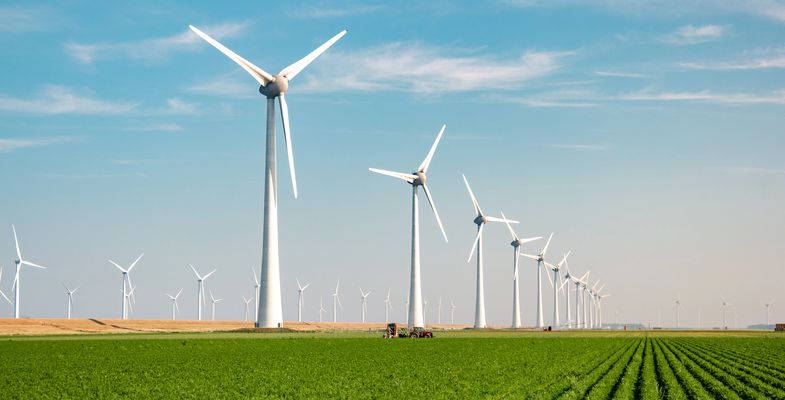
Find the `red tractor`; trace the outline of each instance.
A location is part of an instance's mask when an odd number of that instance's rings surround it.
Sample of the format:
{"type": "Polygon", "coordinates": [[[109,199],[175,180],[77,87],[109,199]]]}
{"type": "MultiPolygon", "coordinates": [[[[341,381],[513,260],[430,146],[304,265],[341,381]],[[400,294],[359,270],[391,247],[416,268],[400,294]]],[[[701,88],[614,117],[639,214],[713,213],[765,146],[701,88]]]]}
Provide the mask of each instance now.
{"type": "Polygon", "coordinates": [[[433,333],[421,327],[416,327],[410,332],[406,327],[400,326],[396,323],[389,323],[387,326],[387,330],[383,338],[394,338],[396,337],[403,338],[409,337],[410,338],[433,338],[433,333]]]}

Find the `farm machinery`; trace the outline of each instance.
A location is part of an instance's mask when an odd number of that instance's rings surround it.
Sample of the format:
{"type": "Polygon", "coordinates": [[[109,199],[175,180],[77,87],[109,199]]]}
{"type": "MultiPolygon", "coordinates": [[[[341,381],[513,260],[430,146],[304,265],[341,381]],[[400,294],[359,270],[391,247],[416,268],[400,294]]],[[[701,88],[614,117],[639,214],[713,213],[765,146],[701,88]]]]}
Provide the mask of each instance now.
{"type": "Polygon", "coordinates": [[[422,327],[416,327],[410,331],[405,326],[400,326],[396,323],[389,323],[387,326],[387,331],[383,337],[386,338],[429,338],[433,338],[433,332],[429,331],[422,327]]]}

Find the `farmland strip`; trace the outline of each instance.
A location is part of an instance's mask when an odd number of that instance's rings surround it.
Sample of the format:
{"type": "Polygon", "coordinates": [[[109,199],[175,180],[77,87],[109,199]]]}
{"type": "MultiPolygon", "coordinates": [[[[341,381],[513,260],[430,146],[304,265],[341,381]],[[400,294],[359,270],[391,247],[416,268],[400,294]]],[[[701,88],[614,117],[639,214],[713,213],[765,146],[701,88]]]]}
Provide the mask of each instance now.
{"type": "MultiPolygon", "coordinates": [[[[621,370],[620,374],[615,377],[615,382],[605,397],[623,399],[631,399],[635,398],[636,392],[636,385],[638,381],[643,360],[643,356],[647,339],[645,338],[640,340],[638,345],[635,351],[625,365],[621,370]]],[[[595,388],[589,393],[589,398],[603,398],[601,397],[594,396],[595,388]]]]}
{"type": "Polygon", "coordinates": [[[658,395],[662,398],[675,399],[686,399],[686,394],[675,375],[675,373],[667,361],[662,350],[659,346],[658,340],[652,338],[652,343],[651,345],[654,355],[655,368],[657,372],[658,386],[660,390],[658,395]]]}
{"type": "Polygon", "coordinates": [[[691,374],[692,378],[698,380],[705,388],[701,387],[702,390],[695,392],[701,394],[692,397],[699,397],[710,396],[707,398],[740,399],[739,395],[730,388],[724,385],[723,382],[704,369],[697,363],[692,358],[688,357],[670,345],[667,340],[662,340],[663,346],[673,359],[673,362],[682,364],[689,372],[687,375],[691,374]],[[704,390],[708,390],[713,395],[709,396],[704,390]]]}
{"type": "Polygon", "coordinates": [[[713,353],[703,350],[700,352],[681,343],[675,342],[672,345],[692,358],[706,369],[712,370],[713,374],[727,385],[732,388],[744,398],[785,398],[785,392],[768,385],[753,375],[745,371],[745,367],[738,365],[729,360],[718,361],[715,357],[713,353]]]}
{"type": "Polygon", "coordinates": [[[657,345],[667,362],[674,372],[676,378],[687,396],[691,398],[711,399],[712,397],[706,390],[698,379],[687,370],[687,366],[684,364],[673,355],[665,345],[665,341],[660,339],[661,340],[657,340],[657,345]]]}
{"type": "Polygon", "coordinates": [[[635,398],[647,400],[659,399],[659,390],[657,378],[655,371],[656,369],[656,365],[654,359],[652,345],[652,339],[647,336],[645,343],[644,351],[639,376],[639,380],[636,385],[635,398]]]}
{"type": "Polygon", "coordinates": [[[637,347],[638,341],[636,340],[627,347],[623,353],[619,354],[619,356],[608,360],[601,365],[602,368],[595,369],[585,376],[573,386],[563,393],[560,397],[565,398],[579,398],[585,396],[588,390],[592,388],[606,376],[617,364],[620,360],[629,358],[637,347]]]}
{"type": "Polygon", "coordinates": [[[781,359],[775,360],[770,360],[764,357],[759,357],[754,354],[756,353],[746,352],[742,352],[717,345],[707,343],[703,346],[717,352],[720,352],[735,360],[742,360],[753,366],[753,368],[764,368],[769,371],[785,380],[785,367],[781,367],[781,359]]]}
{"type": "Polygon", "coordinates": [[[777,388],[785,390],[785,374],[770,368],[769,366],[738,356],[733,353],[727,352],[720,348],[715,348],[708,346],[703,343],[695,343],[692,345],[706,351],[711,352],[724,362],[732,363],[747,372],[757,377],[768,384],[777,388]]]}

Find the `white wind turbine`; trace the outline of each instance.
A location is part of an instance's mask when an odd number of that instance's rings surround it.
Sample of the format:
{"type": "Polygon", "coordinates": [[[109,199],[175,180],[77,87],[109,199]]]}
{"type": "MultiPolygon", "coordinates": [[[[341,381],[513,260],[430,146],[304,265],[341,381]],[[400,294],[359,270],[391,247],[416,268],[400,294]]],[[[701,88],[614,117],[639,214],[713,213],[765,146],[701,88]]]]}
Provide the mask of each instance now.
{"type": "Polygon", "coordinates": [[[176,312],[179,312],[179,306],[177,302],[179,296],[182,292],[182,287],[177,293],[177,294],[173,296],[167,293],[166,292],[166,296],[168,296],[172,302],[172,320],[176,320],[176,312]]]}
{"type": "Polygon", "coordinates": [[[248,320],[249,308],[249,304],[253,299],[254,298],[250,298],[246,299],[245,296],[242,296],[244,303],[244,313],[245,311],[244,317],[244,321],[246,321],[248,320]]]}
{"type": "Polygon", "coordinates": [[[320,301],[319,316],[319,322],[321,323],[323,322],[323,318],[322,316],[324,312],[327,312],[323,305],[323,299],[324,298],[320,297],[320,301]]]}
{"type": "Polygon", "coordinates": [[[507,218],[502,211],[501,215],[505,222],[513,238],[511,245],[514,249],[513,278],[513,303],[512,328],[520,328],[522,325],[520,315],[519,285],[518,281],[519,275],[519,260],[521,252],[521,246],[526,243],[540,239],[543,237],[537,237],[521,239],[517,236],[509,222],[506,222],[507,218]]]}
{"type": "Polygon", "coordinates": [[[484,284],[483,250],[482,243],[482,235],[485,224],[489,222],[495,222],[518,223],[518,221],[508,220],[505,218],[499,218],[485,215],[482,211],[480,206],[464,174],[462,176],[470,196],[476,216],[473,221],[477,226],[477,234],[473,243],[467,262],[470,262],[476,248],[477,251],[477,268],[476,285],[475,328],[486,328],[485,307],[484,284]]]}
{"type": "Polygon", "coordinates": [[[121,315],[122,319],[124,320],[128,319],[128,307],[130,307],[129,299],[133,299],[135,303],[135,299],[132,292],[127,292],[127,290],[133,287],[130,277],[130,272],[140,260],[144,254],[143,252],[127,269],[124,268],[112,260],[107,260],[122,272],[122,287],[123,299],[121,315]]]}
{"type": "Polygon", "coordinates": [[[725,298],[721,298],[722,302],[722,313],[723,323],[722,328],[723,330],[727,330],[726,313],[726,307],[728,306],[732,306],[732,304],[726,302],[725,298]]]}
{"type": "Polygon", "coordinates": [[[253,268],[252,269],[251,267],[254,278],[255,286],[254,284],[255,298],[255,316],[258,316],[259,312],[259,305],[260,287],[260,283],[253,268]]]}
{"type": "Polygon", "coordinates": [[[589,285],[588,277],[589,273],[585,273],[586,279],[582,281],[580,286],[581,290],[581,295],[582,321],[582,325],[583,329],[589,329],[589,321],[587,313],[587,302],[586,304],[587,296],[587,291],[589,290],[588,283],[589,285]]]}
{"type": "Polygon", "coordinates": [[[367,293],[364,292],[362,288],[360,288],[360,290],[362,298],[361,310],[362,314],[362,320],[361,318],[362,323],[365,323],[366,319],[367,306],[366,301],[367,297],[371,294],[371,290],[367,293]]]}
{"type": "Polygon", "coordinates": [[[339,33],[300,60],[283,69],[276,75],[272,75],[233,52],[203,32],[189,24],[191,30],[236,63],[254,78],[260,85],[259,92],[267,98],[266,152],[263,232],[260,303],[256,323],[256,327],[280,327],[283,323],[283,315],[280,283],[278,233],[278,216],[277,203],[278,187],[276,167],[275,100],[278,97],[282,117],[284,137],[287,152],[294,196],[297,199],[297,191],[288,108],[285,96],[290,82],[308,65],[346,34],[346,30],[339,33]]]}
{"type": "Polygon", "coordinates": [[[218,302],[222,301],[224,299],[216,299],[213,295],[213,294],[210,290],[211,304],[212,308],[211,315],[211,320],[215,321],[215,304],[218,302]]]}
{"type": "MultiPolygon", "coordinates": [[[[598,293],[597,298],[598,320],[598,325],[601,329],[603,324],[602,321],[602,299],[606,298],[611,296],[611,294],[607,294],[599,295],[598,293]]],[[[617,312],[617,322],[618,320],[618,310],[617,312]]]]}
{"type": "Polygon", "coordinates": [[[595,297],[595,291],[600,281],[598,279],[593,286],[584,292],[588,291],[589,300],[592,302],[588,303],[589,311],[589,318],[588,320],[589,324],[589,328],[592,329],[595,327],[595,322],[596,312],[595,308],[596,302],[595,297]]]}
{"type": "Polygon", "coordinates": [[[537,261],[537,327],[542,328],[544,327],[543,307],[542,300],[542,272],[546,267],[544,258],[554,233],[551,233],[546,244],[542,250],[538,255],[521,254],[524,256],[537,261]]]}
{"type": "Polygon", "coordinates": [[[565,322],[568,329],[573,327],[573,320],[571,315],[570,300],[570,289],[569,284],[573,282],[574,278],[569,269],[568,264],[565,260],[564,266],[566,270],[565,276],[563,281],[560,287],[560,290],[563,290],[565,294],[565,322]]]}
{"type": "Polygon", "coordinates": [[[575,318],[576,322],[575,325],[576,329],[584,328],[583,324],[585,324],[585,315],[582,316],[581,310],[583,301],[580,290],[587,283],[587,279],[591,271],[587,271],[584,275],[578,278],[572,277],[575,285],[575,292],[576,296],[575,303],[575,318]]]}
{"type": "Polygon", "coordinates": [[[14,292],[14,318],[20,318],[20,275],[21,267],[24,265],[41,269],[46,269],[45,267],[32,263],[22,258],[19,243],[14,224],[12,228],[14,235],[17,257],[15,261],[16,267],[16,272],[12,288],[14,292]]]}
{"type": "Polygon", "coordinates": [[[72,299],[73,295],[79,288],[80,287],[76,287],[74,290],[70,290],[64,283],[61,283],[64,288],[66,289],[67,301],[67,319],[71,319],[72,303],[72,299]]]}
{"type": "Polygon", "coordinates": [[[302,322],[302,309],[304,305],[304,294],[303,292],[309,287],[310,283],[308,283],[304,286],[302,286],[297,278],[296,277],[296,281],[298,286],[298,322],[302,322]]]}
{"type": "Polygon", "coordinates": [[[554,290],[553,303],[553,313],[552,326],[555,330],[559,326],[558,297],[558,291],[564,286],[557,284],[563,279],[559,273],[561,268],[571,253],[571,251],[568,251],[560,262],[555,265],[550,264],[546,262],[543,263],[554,272],[554,276],[552,280],[548,274],[549,281],[554,290]]]}
{"type": "Polygon", "coordinates": [[[206,305],[206,297],[204,291],[204,281],[214,273],[216,269],[213,270],[209,273],[202,277],[190,263],[189,266],[192,270],[197,279],[198,283],[197,300],[198,320],[202,320],[202,304],[206,305]]]}
{"type": "Polygon", "coordinates": [[[451,299],[451,307],[450,305],[451,313],[451,324],[454,324],[454,312],[456,308],[456,306],[451,299]]]}
{"type": "MultiPolygon", "coordinates": [[[[2,296],[11,306],[13,303],[11,301],[5,294],[1,289],[0,291],[0,296],[2,296]]],[[[4,267],[0,266],[0,283],[2,282],[3,268],[4,267]]]]}
{"type": "Polygon", "coordinates": [[[770,313],[769,312],[770,306],[774,304],[774,301],[769,301],[768,303],[764,304],[765,310],[765,322],[767,327],[769,324],[769,317],[770,313]]]}
{"type": "Polygon", "coordinates": [[[133,297],[136,287],[130,287],[130,291],[128,293],[124,293],[124,300],[128,307],[129,314],[134,311],[133,310],[132,304],[130,300],[133,297]]]}
{"type": "Polygon", "coordinates": [[[385,307],[385,320],[388,324],[390,320],[389,317],[389,311],[393,310],[390,299],[390,289],[388,289],[387,296],[384,301],[385,307]]]}
{"type": "Polygon", "coordinates": [[[677,295],[677,298],[674,303],[674,304],[676,311],[676,328],[679,329],[680,327],[680,315],[679,313],[682,306],[678,296],[677,295]]]}
{"type": "Polygon", "coordinates": [[[442,299],[443,298],[439,297],[438,308],[438,312],[437,323],[440,324],[441,324],[442,305],[442,299]]]}
{"type": "Polygon", "coordinates": [[[339,289],[340,280],[338,280],[335,290],[336,291],[332,294],[333,298],[333,322],[336,323],[337,321],[337,311],[339,305],[342,309],[342,304],[341,304],[338,291],[339,289]]]}
{"type": "Polygon", "coordinates": [[[415,172],[411,173],[404,173],[372,168],[368,169],[373,172],[397,178],[403,180],[412,186],[412,234],[410,284],[407,309],[407,323],[409,330],[418,327],[424,327],[422,304],[422,291],[420,265],[419,230],[419,205],[418,189],[422,187],[431,208],[446,242],[447,238],[430,191],[426,183],[427,178],[426,174],[440,140],[447,125],[443,125],[428,153],[415,172]]]}

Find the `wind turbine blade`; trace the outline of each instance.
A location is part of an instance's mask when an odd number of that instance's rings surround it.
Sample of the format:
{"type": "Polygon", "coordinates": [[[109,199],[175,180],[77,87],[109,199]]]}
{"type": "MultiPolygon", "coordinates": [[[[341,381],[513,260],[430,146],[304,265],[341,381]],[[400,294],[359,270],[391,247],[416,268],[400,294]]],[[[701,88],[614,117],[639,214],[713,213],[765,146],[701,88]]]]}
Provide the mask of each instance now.
{"type": "Polygon", "coordinates": [[[540,237],[536,237],[521,239],[520,242],[524,244],[527,243],[532,242],[537,240],[542,239],[541,235],[540,237]]]}
{"type": "Polygon", "coordinates": [[[338,302],[340,309],[342,309],[342,304],[340,300],[340,298],[337,294],[336,297],[336,298],[338,302]]]}
{"type": "Polygon", "coordinates": [[[380,169],[374,168],[369,168],[369,171],[384,175],[393,177],[407,181],[408,183],[412,183],[418,177],[415,175],[409,174],[380,169]]]}
{"type": "Polygon", "coordinates": [[[470,195],[471,199],[474,209],[477,214],[482,215],[482,212],[477,200],[470,186],[466,177],[462,173],[462,176],[468,191],[470,195]]]}
{"type": "Polygon", "coordinates": [[[20,264],[26,265],[37,268],[41,269],[45,269],[47,268],[30,262],[25,260],[24,260],[20,262],[22,263],[20,264]]]}
{"type": "Polygon", "coordinates": [[[197,28],[192,25],[188,25],[190,29],[199,36],[224,54],[240,66],[256,80],[260,85],[265,86],[274,79],[271,75],[224,46],[220,43],[197,28]]]}
{"type": "Polygon", "coordinates": [[[437,137],[429,151],[426,157],[423,161],[418,168],[418,171],[421,172],[426,173],[428,169],[436,149],[438,145],[446,127],[446,124],[444,124],[441,129],[437,137]]]}
{"type": "Polygon", "coordinates": [[[562,291],[564,286],[570,281],[568,280],[563,279],[561,275],[559,275],[559,276],[561,283],[560,288],[559,286],[558,290],[562,291]]]}
{"type": "Polygon", "coordinates": [[[513,220],[508,220],[500,218],[490,216],[486,216],[487,220],[490,222],[497,222],[512,223],[516,224],[520,222],[519,221],[513,220]]]}
{"type": "Polygon", "coordinates": [[[541,255],[545,255],[549,246],[550,243],[553,236],[553,233],[551,233],[546,244],[541,253],[541,255]]]}
{"type": "Polygon", "coordinates": [[[522,253],[520,255],[531,259],[537,261],[539,261],[539,257],[522,253]]]}
{"type": "Polygon", "coordinates": [[[469,256],[466,263],[470,262],[479,241],[481,237],[484,226],[484,224],[481,224],[479,228],[471,250],[469,256]]]}
{"type": "Polygon", "coordinates": [[[551,287],[554,287],[554,284],[552,279],[550,276],[550,272],[552,271],[548,271],[548,267],[547,267],[549,264],[545,262],[541,263],[545,273],[545,274],[547,277],[551,287]]]}
{"type": "Polygon", "coordinates": [[[259,286],[259,281],[255,272],[255,269],[252,267],[251,267],[254,278],[255,285],[258,286],[259,286]]]}
{"type": "Polygon", "coordinates": [[[179,314],[180,313],[179,306],[177,302],[177,301],[176,297],[175,300],[174,300],[176,312],[179,314]]]}
{"type": "Polygon", "coordinates": [[[215,272],[216,272],[217,269],[215,269],[209,273],[202,278],[203,282],[205,280],[215,272]]]}
{"type": "Polygon", "coordinates": [[[430,206],[435,215],[436,219],[444,238],[447,243],[448,239],[441,220],[438,213],[435,205],[430,191],[427,186],[428,185],[423,185],[423,188],[430,206]]]}
{"type": "Polygon", "coordinates": [[[18,282],[19,276],[19,270],[17,269],[12,287],[12,291],[16,292],[16,286],[18,282]]]}
{"type": "Polygon", "coordinates": [[[66,289],[66,291],[70,293],[70,289],[63,283],[61,281],[61,285],[66,289]]]}
{"type": "Polygon", "coordinates": [[[561,268],[564,264],[571,253],[571,251],[567,251],[569,252],[565,254],[563,258],[557,265],[558,268],[561,268]]]}
{"type": "Polygon", "coordinates": [[[126,273],[128,272],[119,265],[113,261],[111,260],[107,260],[122,272],[126,273]]]}
{"type": "Polygon", "coordinates": [[[128,269],[128,272],[130,272],[142,257],[143,257],[144,253],[142,253],[131,265],[128,269]]]}
{"type": "Polygon", "coordinates": [[[335,294],[337,295],[339,287],[340,281],[341,280],[338,280],[336,285],[335,294]]]}
{"type": "Polygon", "coordinates": [[[3,290],[0,290],[0,296],[1,294],[3,298],[10,304],[12,304],[11,300],[1,291],[3,290]]]}
{"type": "Polygon", "coordinates": [[[296,282],[299,290],[302,291],[303,289],[300,283],[298,278],[296,278],[296,282]]]}
{"type": "Polygon", "coordinates": [[[500,212],[501,215],[504,220],[505,223],[514,240],[517,241],[519,240],[517,236],[506,217],[503,212],[500,212]]]}
{"type": "Polygon", "coordinates": [[[280,93],[278,97],[282,118],[284,134],[285,144],[288,158],[288,162],[294,195],[295,200],[298,195],[293,153],[293,147],[289,119],[288,106],[286,102],[284,93],[280,93]]]}
{"type": "Polygon", "coordinates": [[[15,227],[12,223],[12,228],[14,236],[15,244],[16,248],[17,256],[20,261],[22,260],[20,248],[19,246],[17,234],[15,230],[15,227]]]}
{"type": "Polygon", "coordinates": [[[175,294],[175,300],[180,295],[183,289],[181,288],[178,292],[176,296],[175,294]]]}
{"type": "Polygon", "coordinates": [[[311,284],[309,283],[305,285],[302,289],[302,291],[306,290],[309,286],[311,284]]]}
{"type": "Polygon", "coordinates": [[[128,274],[127,275],[129,286],[130,287],[132,288],[129,294],[133,302],[135,303],[135,299],[134,292],[135,288],[132,284],[131,280],[131,276],[132,275],[128,274]]]}
{"type": "Polygon", "coordinates": [[[196,270],[193,266],[194,265],[189,264],[189,268],[190,267],[197,278],[199,280],[203,280],[203,279],[196,270]]]}
{"type": "Polygon", "coordinates": [[[79,290],[80,286],[76,287],[71,293],[72,294],[74,294],[79,290]]]}
{"type": "Polygon", "coordinates": [[[286,77],[290,81],[319,56],[323,53],[346,34],[348,30],[343,30],[337,34],[303,58],[281,70],[279,75],[286,77]]]}

